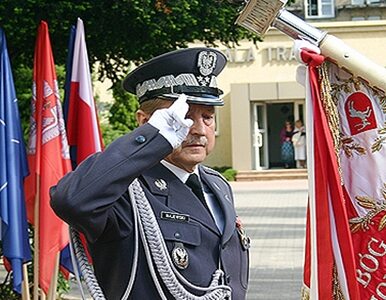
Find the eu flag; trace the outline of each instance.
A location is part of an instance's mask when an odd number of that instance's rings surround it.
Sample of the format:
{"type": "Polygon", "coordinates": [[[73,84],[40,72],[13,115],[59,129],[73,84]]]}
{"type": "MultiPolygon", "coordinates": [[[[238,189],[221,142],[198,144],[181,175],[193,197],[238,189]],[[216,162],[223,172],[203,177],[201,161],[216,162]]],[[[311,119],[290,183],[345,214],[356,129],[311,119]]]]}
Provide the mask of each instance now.
{"type": "Polygon", "coordinates": [[[3,251],[4,255],[11,264],[13,272],[13,286],[15,291],[21,293],[21,286],[23,279],[22,267],[25,262],[31,260],[31,254],[29,244],[28,236],[23,183],[24,179],[28,174],[28,167],[22,133],[17,100],[14,85],[4,32],[0,28],[0,205],[1,235],[3,251]]]}

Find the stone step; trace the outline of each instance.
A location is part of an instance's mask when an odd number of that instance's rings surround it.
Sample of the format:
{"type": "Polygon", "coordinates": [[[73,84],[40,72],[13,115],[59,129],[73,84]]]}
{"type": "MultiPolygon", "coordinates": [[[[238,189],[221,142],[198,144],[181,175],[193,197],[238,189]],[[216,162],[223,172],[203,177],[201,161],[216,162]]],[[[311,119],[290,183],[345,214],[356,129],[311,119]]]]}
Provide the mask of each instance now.
{"type": "Polygon", "coordinates": [[[236,181],[254,181],[275,180],[280,180],[303,179],[307,179],[307,169],[272,169],[270,170],[260,170],[238,171],[236,177],[236,181]]]}

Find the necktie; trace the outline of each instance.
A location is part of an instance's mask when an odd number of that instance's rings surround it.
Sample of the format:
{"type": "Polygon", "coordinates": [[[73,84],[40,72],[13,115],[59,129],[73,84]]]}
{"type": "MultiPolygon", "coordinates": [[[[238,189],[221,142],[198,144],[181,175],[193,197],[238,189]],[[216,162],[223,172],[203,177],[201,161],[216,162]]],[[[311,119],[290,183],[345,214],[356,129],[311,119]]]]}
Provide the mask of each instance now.
{"type": "Polygon", "coordinates": [[[194,174],[191,174],[186,182],[186,184],[198,198],[204,206],[208,209],[206,201],[204,195],[203,191],[202,186],[197,175],[193,173],[194,174]]]}

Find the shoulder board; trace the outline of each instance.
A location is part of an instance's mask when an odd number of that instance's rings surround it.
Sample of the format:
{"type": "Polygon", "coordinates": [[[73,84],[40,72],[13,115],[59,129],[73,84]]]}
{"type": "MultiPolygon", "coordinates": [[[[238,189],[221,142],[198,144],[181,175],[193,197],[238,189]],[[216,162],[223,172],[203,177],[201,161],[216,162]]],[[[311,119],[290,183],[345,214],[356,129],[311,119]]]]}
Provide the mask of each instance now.
{"type": "Polygon", "coordinates": [[[206,166],[202,166],[202,168],[206,173],[217,176],[224,180],[227,184],[228,183],[227,179],[220,173],[217,171],[206,166]]]}

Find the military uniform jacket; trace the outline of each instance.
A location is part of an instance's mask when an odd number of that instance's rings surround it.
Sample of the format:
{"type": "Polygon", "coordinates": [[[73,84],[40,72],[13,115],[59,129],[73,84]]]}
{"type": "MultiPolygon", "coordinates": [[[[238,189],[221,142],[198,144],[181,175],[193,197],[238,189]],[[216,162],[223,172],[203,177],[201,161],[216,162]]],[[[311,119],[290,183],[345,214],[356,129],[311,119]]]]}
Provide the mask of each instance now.
{"type": "MultiPolygon", "coordinates": [[[[236,227],[236,216],[231,189],[227,182],[216,172],[208,168],[200,166],[199,170],[201,179],[215,195],[223,211],[225,222],[223,233],[220,233],[210,214],[186,185],[181,182],[177,177],[159,162],[171,152],[172,148],[165,138],[151,125],[145,124],[134,131],[114,141],[105,151],[91,156],[79,165],[76,170],[66,175],[51,191],[51,206],[58,215],[73,227],[85,234],[93,261],[96,277],[108,300],[120,300],[128,283],[132,264],[134,248],[133,235],[133,215],[127,187],[134,179],[138,178],[152,207],[169,250],[169,254],[176,242],[183,244],[188,253],[189,261],[188,268],[178,271],[193,284],[205,287],[209,285],[213,273],[220,265],[225,274],[226,284],[232,288],[232,300],[245,300],[248,281],[249,253],[242,246],[236,227]],[[178,221],[161,217],[163,211],[189,216],[188,220],[178,221]],[[156,182],[161,178],[166,184],[166,188],[159,188],[156,182]]],[[[150,274],[142,245],[140,241],[138,269],[130,299],[160,299],[150,274]]],[[[168,299],[174,298],[163,287],[168,299]]]]}

